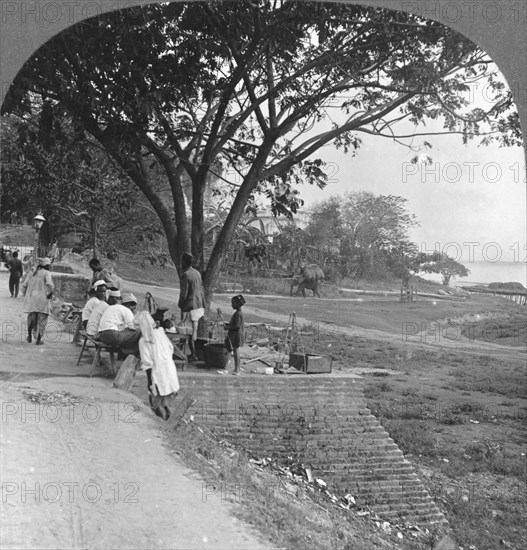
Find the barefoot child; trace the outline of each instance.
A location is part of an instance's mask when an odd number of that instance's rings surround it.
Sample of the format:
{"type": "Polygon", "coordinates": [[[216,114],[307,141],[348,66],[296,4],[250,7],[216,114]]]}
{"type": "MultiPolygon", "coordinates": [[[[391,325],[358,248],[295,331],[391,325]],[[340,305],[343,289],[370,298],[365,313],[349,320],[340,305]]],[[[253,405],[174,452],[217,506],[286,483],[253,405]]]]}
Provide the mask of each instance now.
{"type": "Polygon", "coordinates": [[[241,295],[234,296],[231,301],[232,307],[235,311],[231,318],[230,322],[225,325],[228,332],[225,342],[225,345],[228,351],[232,352],[234,356],[235,368],[233,374],[237,375],[241,374],[240,355],[239,350],[244,344],[244,325],[242,307],[245,303],[245,298],[241,295]]]}

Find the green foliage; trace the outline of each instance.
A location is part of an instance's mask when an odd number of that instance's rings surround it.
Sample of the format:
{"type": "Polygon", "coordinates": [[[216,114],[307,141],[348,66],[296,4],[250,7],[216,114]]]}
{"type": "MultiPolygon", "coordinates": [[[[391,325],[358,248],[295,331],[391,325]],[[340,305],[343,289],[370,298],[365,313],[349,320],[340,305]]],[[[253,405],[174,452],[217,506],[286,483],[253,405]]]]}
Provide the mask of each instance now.
{"type": "Polygon", "coordinates": [[[422,271],[429,273],[440,273],[442,277],[442,284],[448,286],[453,277],[465,277],[470,274],[470,270],[463,265],[447,255],[442,253],[436,253],[436,255],[429,261],[422,265],[422,271]]]}
{"type": "Polygon", "coordinates": [[[329,250],[343,237],[343,223],[341,209],[342,197],[333,196],[314,206],[307,226],[306,231],[311,237],[311,244],[316,244],[329,250]]]}
{"type": "Polygon", "coordinates": [[[0,120],[1,152],[3,161],[2,168],[2,214],[14,212],[23,217],[32,218],[36,212],[42,211],[48,223],[48,240],[54,241],[64,236],[61,241],[70,243],[78,250],[93,247],[109,257],[115,258],[120,248],[132,253],[132,246],[147,242],[159,233],[159,225],[154,217],[147,218],[138,206],[138,191],[129,180],[110,160],[101,148],[81,130],[73,125],[69,116],[49,103],[40,104],[36,102],[27,116],[4,115],[0,120]]]}
{"type": "MultiPolygon", "coordinates": [[[[7,111],[27,112],[33,98],[55,104],[70,115],[75,125],[94,139],[145,195],[162,224],[174,264],[189,245],[198,262],[202,262],[205,236],[204,197],[212,178],[220,178],[230,189],[229,215],[218,233],[205,270],[205,285],[211,290],[222,259],[251,198],[259,194],[269,197],[273,211],[290,216],[302,203],[294,184],[305,181],[323,187],[326,180],[324,160],[313,158],[323,146],[332,145],[354,155],[361,148],[360,133],[403,140],[395,130],[401,120],[421,124],[428,119],[441,119],[447,131],[460,133],[465,141],[480,133],[487,142],[495,138],[509,145],[521,141],[518,117],[512,108],[512,95],[495,76],[495,66],[477,46],[446,26],[405,13],[342,3],[275,2],[263,1],[164,3],[116,11],[76,24],[53,38],[39,50],[17,76],[3,108],[7,111]],[[466,79],[491,81],[497,100],[487,113],[471,106],[466,79]]],[[[378,250],[386,235],[374,236],[364,223],[349,244],[350,251],[357,244],[364,255],[366,241],[375,242],[378,250]]],[[[379,256],[365,255],[360,261],[370,261],[370,271],[386,263],[379,256]]],[[[49,120],[43,120],[42,132],[49,132],[49,120]]]]}
{"type": "Polygon", "coordinates": [[[390,195],[375,195],[370,192],[361,191],[347,193],[346,195],[331,197],[315,206],[306,230],[309,236],[308,243],[325,251],[326,258],[331,259],[332,255],[338,255],[338,267],[341,276],[370,279],[380,279],[390,276],[402,276],[402,267],[410,262],[409,258],[416,254],[416,246],[409,241],[408,230],[417,223],[415,216],[406,211],[404,198],[390,195]]]}

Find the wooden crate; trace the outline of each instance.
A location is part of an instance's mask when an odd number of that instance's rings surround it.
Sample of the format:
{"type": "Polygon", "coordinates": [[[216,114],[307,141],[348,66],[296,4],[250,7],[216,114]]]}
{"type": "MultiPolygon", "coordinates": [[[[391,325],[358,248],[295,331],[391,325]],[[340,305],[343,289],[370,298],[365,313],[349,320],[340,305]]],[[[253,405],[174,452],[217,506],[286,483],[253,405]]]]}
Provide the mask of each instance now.
{"type": "Polygon", "coordinates": [[[325,373],[331,373],[332,363],[332,357],[313,354],[309,354],[291,353],[289,356],[289,366],[296,368],[308,374],[325,373]]]}

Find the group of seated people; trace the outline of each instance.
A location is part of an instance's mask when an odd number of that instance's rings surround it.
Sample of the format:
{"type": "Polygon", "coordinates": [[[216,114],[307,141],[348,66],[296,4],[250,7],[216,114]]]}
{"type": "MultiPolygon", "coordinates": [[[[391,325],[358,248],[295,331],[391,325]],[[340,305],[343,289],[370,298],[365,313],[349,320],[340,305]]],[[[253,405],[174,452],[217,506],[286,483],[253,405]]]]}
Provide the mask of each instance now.
{"type": "Polygon", "coordinates": [[[141,334],[135,321],[134,315],[137,305],[137,300],[132,293],[123,293],[118,289],[108,289],[107,285],[102,279],[93,284],[94,295],[86,303],[82,312],[82,322],[88,336],[99,340],[106,345],[118,348],[131,348],[138,352],[138,344],[141,334]]]}
{"type": "Polygon", "coordinates": [[[166,335],[164,327],[157,322],[148,311],[142,311],[135,315],[138,299],[130,292],[123,292],[116,286],[115,279],[108,281],[101,272],[100,264],[92,264],[93,260],[89,264],[95,274],[90,283],[90,297],[82,310],[82,323],[87,335],[109,347],[117,348],[125,355],[136,355],[140,357],[142,369],[146,371],[150,402],[157,415],[167,420],[171,413],[167,399],[179,390],[179,385],[176,368],[173,359],[174,347],[166,335]],[[161,398],[154,408],[154,395],[161,398]]]}

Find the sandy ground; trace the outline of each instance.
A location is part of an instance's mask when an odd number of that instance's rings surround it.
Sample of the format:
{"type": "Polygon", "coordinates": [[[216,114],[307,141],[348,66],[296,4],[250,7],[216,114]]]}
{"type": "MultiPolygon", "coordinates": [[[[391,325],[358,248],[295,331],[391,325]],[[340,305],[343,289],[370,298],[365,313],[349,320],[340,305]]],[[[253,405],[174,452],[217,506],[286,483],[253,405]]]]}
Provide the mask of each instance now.
{"type": "Polygon", "coordinates": [[[51,329],[45,346],[25,343],[23,298],[11,299],[7,287],[7,272],[0,271],[0,395],[1,403],[0,464],[1,486],[0,511],[0,545],[1,549],[22,548],[131,548],[138,549],[155,548],[178,549],[210,548],[225,549],[272,548],[270,544],[251,528],[234,517],[231,504],[207,497],[208,490],[203,479],[184,465],[164,444],[162,422],[132,395],[112,388],[109,379],[88,378],[89,362],[75,368],[79,347],[71,344],[70,335],[51,329]],[[58,395],[55,403],[30,401],[41,392],[58,395]]]}

